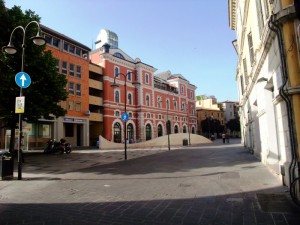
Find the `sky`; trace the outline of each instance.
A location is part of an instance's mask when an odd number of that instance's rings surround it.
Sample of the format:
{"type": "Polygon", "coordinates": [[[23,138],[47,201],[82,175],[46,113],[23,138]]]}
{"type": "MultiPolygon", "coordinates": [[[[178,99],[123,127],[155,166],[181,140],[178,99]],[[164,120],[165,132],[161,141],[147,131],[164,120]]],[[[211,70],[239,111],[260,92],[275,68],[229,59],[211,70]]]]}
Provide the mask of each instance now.
{"type": "Polygon", "coordinates": [[[237,57],[232,42],[236,37],[235,32],[229,29],[228,0],[220,0],[211,1],[203,0],[62,0],[4,0],[6,8],[10,8],[15,5],[20,6],[23,11],[30,9],[40,16],[42,24],[63,34],[85,45],[94,50],[97,36],[101,29],[107,29],[118,34],[119,48],[133,58],[139,58],[144,63],[156,68],[158,73],[169,70],[173,74],[181,74],[192,84],[196,86],[196,95],[215,96],[219,102],[228,100],[233,102],[238,100],[237,86],[235,78],[236,73],[237,57]]]}

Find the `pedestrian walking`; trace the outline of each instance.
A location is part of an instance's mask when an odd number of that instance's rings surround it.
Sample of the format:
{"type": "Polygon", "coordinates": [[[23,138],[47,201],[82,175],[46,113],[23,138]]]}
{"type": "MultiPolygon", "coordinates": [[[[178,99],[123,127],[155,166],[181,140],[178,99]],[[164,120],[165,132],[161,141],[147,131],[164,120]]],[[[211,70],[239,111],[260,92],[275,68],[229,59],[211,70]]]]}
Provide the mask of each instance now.
{"type": "Polygon", "coordinates": [[[222,136],[223,144],[225,144],[225,138],[226,136],[224,132],[223,131],[222,136]]]}
{"type": "Polygon", "coordinates": [[[229,134],[227,132],[225,135],[226,143],[229,143],[229,134]]]}

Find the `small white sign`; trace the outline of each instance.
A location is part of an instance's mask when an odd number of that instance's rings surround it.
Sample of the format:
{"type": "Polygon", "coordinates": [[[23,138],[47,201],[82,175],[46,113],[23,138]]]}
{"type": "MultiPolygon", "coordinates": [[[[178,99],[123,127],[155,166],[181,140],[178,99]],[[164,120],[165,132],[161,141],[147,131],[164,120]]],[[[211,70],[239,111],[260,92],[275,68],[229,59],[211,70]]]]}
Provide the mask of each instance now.
{"type": "Polygon", "coordinates": [[[25,96],[21,96],[23,97],[16,97],[15,112],[16,113],[24,113],[25,109],[25,96]]]}

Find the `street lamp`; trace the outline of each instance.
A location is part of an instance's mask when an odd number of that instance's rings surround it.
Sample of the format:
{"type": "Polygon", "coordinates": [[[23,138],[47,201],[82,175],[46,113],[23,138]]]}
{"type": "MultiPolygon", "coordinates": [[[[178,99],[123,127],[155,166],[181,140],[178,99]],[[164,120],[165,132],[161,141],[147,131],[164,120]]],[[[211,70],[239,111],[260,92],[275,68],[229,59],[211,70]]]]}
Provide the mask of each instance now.
{"type": "MultiPolygon", "coordinates": [[[[127,159],[127,123],[128,117],[126,109],[127,91],[127,80],[128,76],[132,74],[131,72],[128,72],[126,75],[122,73],[115,74],[114,78],[114,82],[111,86],[111,87],[116,88],[120,87],[119,86],[116,82],[116,77],[118,77],[120,75],[124,76],[124,92],[125,90],[124,99],[124,114],[122,114],[122,118],[124,122],[124,156],[126,161],[127,159]]],[[[140,85],[140,81],[139,83],[135,77],[135,81],[132,84],[136,87],[140,85]]]]}
{"type": "MultiPolygon", "coordinates": [[[[168,110],[169,112],[169,107],[170,103],[166,101],[167,105],[166,103],[167,114],[166,113],[167,117],[166,128],[167,132],[168,142],[168,149],[170,152],[170,134],[171,128],[169,119],[168,110]]],[[[160,104],[162,102],[161,97],[159,100],[160,104]]],[[[174,102],[176,101],[173,97],[172,101],[174,102]]]]}
{"type": "MultiPolygon", "coordinates": [[[[17,51],[12,42],[12,37],[15,31],[19,29],[21,29],[23,33],[22,52],[21,72],[24,72],[24,65],[25,45],[26,31],[29,25],[33,23],[37,25],[38,31],[36,35],[37,36],[32,37],[33,43],[40,46],[45,44],[46,43],[45,39],[41,36],[39,23],[36,21],[30,21],[25,27],[25,28],[22,26],[18,26],[11,32],[9,44],[7,46],[3,47],[4,51],[9,54],[15,54],[17,51]]],[[[22,152],[21,153],[22,135],[22,113],[19,113],[19,134],[18,141],[19,145],[18,152],[18,180],[22,180],[22,161],[20,157],[22,152]]],[[[22,87],[20,87],[20,97],[22,97],[22,87]]]]}

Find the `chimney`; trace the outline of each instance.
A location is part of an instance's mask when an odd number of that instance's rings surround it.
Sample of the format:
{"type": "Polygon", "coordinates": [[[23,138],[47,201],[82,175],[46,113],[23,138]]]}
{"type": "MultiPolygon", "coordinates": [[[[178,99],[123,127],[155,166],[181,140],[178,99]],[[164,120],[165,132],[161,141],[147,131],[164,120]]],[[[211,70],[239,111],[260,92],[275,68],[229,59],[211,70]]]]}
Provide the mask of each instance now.
{"type": "Polygon", "coordinates": [[[101,47],[103,47],[103,53],[109,53],[109,51],[110,45],[106,43],[107,44],[105,44],[101,47]]]}

